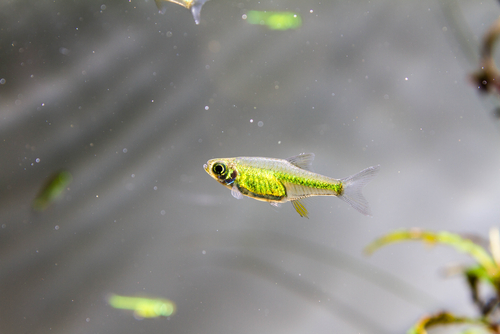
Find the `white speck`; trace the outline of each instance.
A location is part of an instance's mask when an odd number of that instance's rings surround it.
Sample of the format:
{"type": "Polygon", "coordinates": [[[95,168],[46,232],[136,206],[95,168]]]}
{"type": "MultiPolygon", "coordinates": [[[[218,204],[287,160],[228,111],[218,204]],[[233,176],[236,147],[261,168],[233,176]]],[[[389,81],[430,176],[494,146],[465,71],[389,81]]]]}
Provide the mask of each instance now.
{"type": "Polygon", "coordinates": [[[335,93],[332,93],[331,96],[335,96],[335,93]]]}
{"type": "Polygon", "coordinates": [[[313,13],[313,12],[312,8],[309,12],[312,13],[313,13]]]}
{"type": "Polygon", "coordinates": [[[90,322],[90,318],[86,318],[86,322],[90,322]]]}
{"type": "Polygon", "coordinates": [[[201,138],[197,140],[199,141],[197,142],[202,143],[203,140],[201,138]]]}
{"type": "Polygon", "coordinates": [[[38,163],[40,162],[40,158],[36,158],[35,162],[36,160],[36,163],[38,163]]]}
{"type": "Polygon", "coordinates": [[[264,123],[261,121],[258,122],[258,127],[262,127],[264,123]]]}
{"type": "Polygon", "coordinates": [[[408,81],[408,78],[406,76],[405,81],[408,81]]]}
{"type": "Polygon", "coordinates": [[[43,102],[41,105],[42,107],[46,105],[44,104],[43,102]]]}
{"type": "Polygon", "coordinates": [[[205,255],[206,253],[206,251],[204,250],[202,250],[202,254],[205,255]]]}
{"type": "Polygon", "coordinates": [[[389,99],[389,95],[385,94],[384,97],[384,99],[387,99],[385,100],[389,99]]]}
{"type": "Polygon", "coordinates": [[[281,144],[281,141],[278,141],[278,144],[281,144]]]}
{"type": "Polygon", "coordinates": [[[59,225],[55,225],[54,229],[57,230],[59,230],[59,225]]]}
{"type": "Polygon", "coordinates": [[[152,103],[154,103],[154,100],[151,100],[152,103]]]}
{"type": "Polygon", "coordinates": [[[64,55],[67,56],[70,54],[70,50],[64,47],[60,47],[62,48],[59,48],[59,52],[64,55]]]}
{"type": "Polygon", "coordinates": [[[205,106],[205,110],[209,110],[209,106],[205,106]]]}
{"type": "Polygon", "coordinates": [[[160,214],[161,212],[161,215],[165,215],[166,214],[165,210],[161,210],[160,214]]]}
{"type": "Polygon", "coordinates": [[[205,67],[207,70],[210,69],[210,65],[207,64],[205,67]]]}
{"type": "Polygon", "coordinates": [[[253,119],[250,119],[250,123],[253,123],[253,119]]]}
{"type": "Polygon", "coordinates": [[[2,229],[5,229],[7,225],[5,224],[3,224],[1,225],[2,229]]]}
{"type": "Polygon", "coordinates": [[[127,153],[128,149],[127,151],[127,148],[125,148],[121,151],[123,151],[123,153],[127,153]]]}
{"type": "Polygon", "coordinates": [[[98,196],[100,195],[96,195],[96,198],[100,197],[98,196]]]}
{"type": "Polygon", "coordinates": [[[134,178],[135,176],[135,174],[131,174],[131,178],[134,178]]]}
{"type": "Polygon", "coordinates": [[[155,186],[152,188],[156,191],[158,188],[159,187],[155,186]]]}
{"type": "Polygon", "coordinates": [[[0,80],[0,84],[2,84],[2,85],[6,83],[6,79],[5,78],[1,78],[0,80]]]}

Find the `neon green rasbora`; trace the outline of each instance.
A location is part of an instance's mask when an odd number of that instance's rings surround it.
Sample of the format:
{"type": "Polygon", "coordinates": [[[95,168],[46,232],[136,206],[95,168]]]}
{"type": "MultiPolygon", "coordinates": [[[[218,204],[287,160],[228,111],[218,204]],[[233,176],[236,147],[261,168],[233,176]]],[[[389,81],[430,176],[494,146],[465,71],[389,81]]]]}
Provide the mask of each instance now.
{"type": "Polygon", "coordinates": [[[176,309],[175,303],[166,299],[154,299],[142,297],[119,296],[121,295],[110,294],[107,299],[109,304],[114,308],[134,311],[134,316],[139,319],[146,318],[154,318],[162,316],[168,317],[175,313],[176,309]]]}
{"type": "Polygon", "coordinates": [[[368,203],[362,194],[361,190],[375,175],[378,171],[380,166],[374,166],[367,168],[356,174],[343,179],[335,179],[318,174],[311,171],[311,166],[314,159],[314,154],[308,153],[284,159],[253,157],[246,157],[211,159],[204,166],[205,171],[220,183],[231,190],[231,194],[238,199],[247,196],[262,201],[268,202],[274,206],[290,201],[300,216],[307,217],[308,213],[303,201],[306,197],[317,196],[335,196],[346,202],[359,212],[367,216],[371,215],[368,203]]]}

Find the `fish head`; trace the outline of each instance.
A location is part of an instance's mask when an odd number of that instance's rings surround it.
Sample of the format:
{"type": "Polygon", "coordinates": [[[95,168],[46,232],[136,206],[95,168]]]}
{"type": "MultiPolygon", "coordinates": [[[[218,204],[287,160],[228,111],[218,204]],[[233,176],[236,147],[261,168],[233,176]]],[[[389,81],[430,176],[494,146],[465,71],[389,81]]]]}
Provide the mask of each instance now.
{"type": "Polygon", "coordinates": [[[203,166],[205,170],[208,174],[226,187],[231,188],[238,175],[236,163],[234,158],[228,158],[226,159],[222,158],[220,159],[212,159],[208,161],[203,166]]]}

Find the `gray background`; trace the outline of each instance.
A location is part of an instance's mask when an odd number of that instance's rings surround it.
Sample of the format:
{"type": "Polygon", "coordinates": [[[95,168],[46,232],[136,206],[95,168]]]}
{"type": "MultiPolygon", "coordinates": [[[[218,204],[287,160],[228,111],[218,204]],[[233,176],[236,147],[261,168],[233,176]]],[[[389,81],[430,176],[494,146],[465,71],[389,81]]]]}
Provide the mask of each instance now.
{"type": "Polygon", "coordinates": [[[170,3],[166,15],[159,15],[153,1],[3,0],[0,4],[0,78],[6,79],[0,91],[0,333],[402,333],[422,315],[444,309],[462,314],[475,315],[463,278],[443,278],[443,268],[450,263],[471,263],[470,259],[446,247],[426,248],[416,242],[389,246],[367,259],[361,251],[374,238],[395,229],[414,227],[486,235],[500,215],[500,189],[499,124],[492,112],[497,100],[480,96],[467,77],[476,67],[481,37],[500,12],[496,1],[252,1],[211,0],[204,5],[198,27],[186,8],[170,3]],[[236,200],[201,169],[204,162],[214,157],[257,156],[284,158],[304,152],[315,152],[314,171],[341,179],[371,165],[381,164],[381,172],[364,190],[375,217],[367,218],[336,198],[314,198],[308,202],[310,219],[300,218],[289,203],[278,209],[251,199],[236,200]],[[177,303],[178,312],[168,319],[135,320],[130,313],[109,308],[104,297],[110,292],[126,295],[143,295],[169,298],[177,303]],[[296,31],[273,31],[249,24],[241,17],[249,10],[291,10],[302,14],[303,26],[296,31]],[[30,205],[46,179],[59,169],[68,169],[75,179],[62,198],[42,213],[32,212],[30,205]]]}

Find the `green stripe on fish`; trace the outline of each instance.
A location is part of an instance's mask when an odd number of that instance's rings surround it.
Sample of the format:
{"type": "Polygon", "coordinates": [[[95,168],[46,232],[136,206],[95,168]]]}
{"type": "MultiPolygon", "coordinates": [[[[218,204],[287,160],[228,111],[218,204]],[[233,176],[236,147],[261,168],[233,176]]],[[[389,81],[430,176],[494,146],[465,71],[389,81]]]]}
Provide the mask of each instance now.
{"type": "Polygon", "coordinates": [[[379,170],[379,166],[370,167],[356,174],[344,179],[335,179],[312,172],[311,167],[315,154],[309,153],[283,159],[252,157],[246,157],[211,159],[204,166],[205,171],[220,183],[231,190],[231,194],[238,199],[246,196],[269,203],[276,206],[280,203],[291,201],[296,211],[303,217],[308,217],[308,212],[302,200],[312,196],[335,196],[345,201],[358,211],[365,215],[371,215],[368,203],[361,193],[362,188],[371,180],[379,170]]]}

